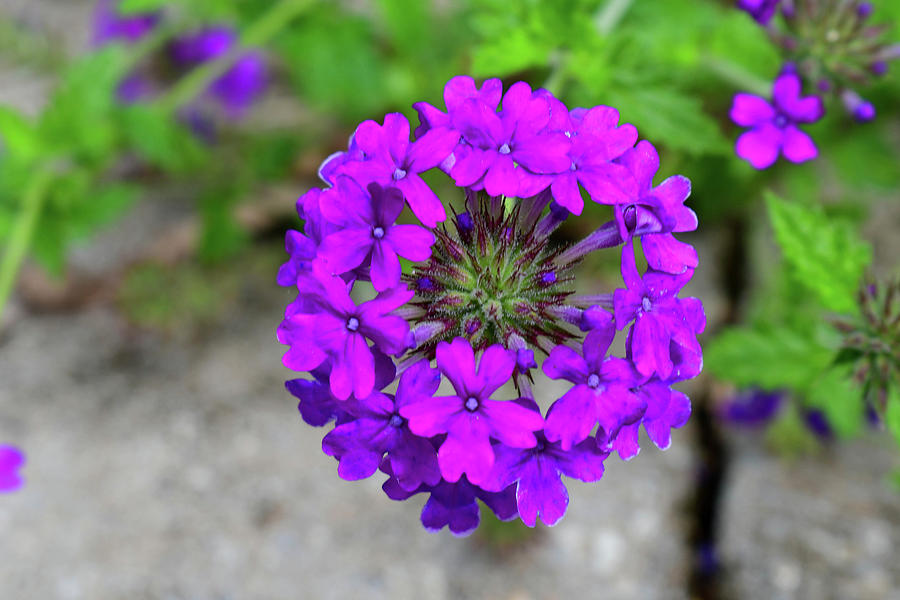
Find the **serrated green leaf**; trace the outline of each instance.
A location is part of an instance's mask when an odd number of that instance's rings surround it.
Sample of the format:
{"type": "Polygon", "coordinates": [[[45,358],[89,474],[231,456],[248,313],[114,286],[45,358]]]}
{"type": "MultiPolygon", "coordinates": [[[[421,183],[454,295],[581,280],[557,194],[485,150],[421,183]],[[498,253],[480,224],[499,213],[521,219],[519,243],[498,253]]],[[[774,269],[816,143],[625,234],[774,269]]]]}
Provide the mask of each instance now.
{"type": "Polygon", "coordinates": [[[796,281],[814,293],[826,309],[839,312],[850,313],[855,311],[855,292],[866,267],[871,261],[871,247],[861,240],[847,223],[827,217],[820,208],[785,202],[773,194],[767,192],[766,199],[769,216],[778,243],[796,281]]]}
{"type": "Polygon", "coordinates": [[[812,337],[783,328],[733,328],[724,331],[706,345],[704,352],[704,361],[707,370],[716,376],[741,386],[757,386],[769,390],[784,388],[796,390],[803,389],[815,381],[828,365],[833,355],[830,350],[818,344],[812,337]]]}
{"type": "Polygon", "coordinates": [[[862,426],[865,418],[861,391],[854,381],[849,370],[841,368],[834,368],[828,370],[815,380],[808,390],[806,396],[808,405],[822,410],[829,424],[838,436],[846,438],[858,433],[862,426]]]}

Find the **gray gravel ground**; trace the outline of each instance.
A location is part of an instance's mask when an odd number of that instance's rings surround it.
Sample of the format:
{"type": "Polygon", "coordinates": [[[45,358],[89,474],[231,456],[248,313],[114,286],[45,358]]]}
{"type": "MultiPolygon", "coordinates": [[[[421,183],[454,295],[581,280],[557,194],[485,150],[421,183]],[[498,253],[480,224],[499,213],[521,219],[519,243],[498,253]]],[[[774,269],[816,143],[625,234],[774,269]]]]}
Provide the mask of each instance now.
{"type": "Polygon", "coordinates": [[[565,521],[517,552],[497,554],[478,540],[424,532],[417,520],[424,498],[396,504],[382,495],[379,479],[349,484],[336,477],[336,463],[318,449],[322,433],[302,423],[282,386],[281,349],[272,334],[279,301],[244,304],[218,332],[201,342],[187,346],[132,333],[110,312],[100,309],[73,316],[30,317],[15,324],[0,351],[0,424],[4,437],[28,450],[27,485],[20,493],[1,498],[0,598],[434,598],[590,598],[603,589],[613,598],[684,598],[685,558],[679,510],[690,481],[688,433],[680,432],[669,452],[648,449],[628,465],[611,458],[606,478],[597,485],[571,485],[572,505],[565,521]]]}

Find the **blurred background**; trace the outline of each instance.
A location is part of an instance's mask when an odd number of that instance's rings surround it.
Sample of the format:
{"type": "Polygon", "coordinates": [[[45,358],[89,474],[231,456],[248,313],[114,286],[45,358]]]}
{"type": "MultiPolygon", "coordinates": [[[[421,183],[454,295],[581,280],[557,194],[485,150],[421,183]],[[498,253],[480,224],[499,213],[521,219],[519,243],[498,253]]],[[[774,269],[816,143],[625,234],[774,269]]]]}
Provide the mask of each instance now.
{"type": "MultiPolygon", "coordinates": [[[[833,99],[825,118],[807,128],[821,150],[818,160],[757,171],[733,154],[740,130],[728,117],[733,95],[741,90],[766,96],[785,58],[767,31],[729,0],[332,0],[100,0],[0,0],[0,440],[26,452],[23,488],[0,496],[0,597],[86,599],[391,598],[539,600],[557,598],[900,599],[900,485],[898,448],[878,412],[809,365],[841,344],[822,331],[828,314],[859,314],[855,292],[861,272],[872,278],[896,276],[900,247],[900,66],[894,65],[858,91],[878,110],[875,120],[858,124],[846,99],[833,99]],[[320,161],[343,148],[358,122],[398,110],[417,123],[411,103],[425,100],[442,108],[442,85],[457,73],[549,88],[570,106],[612,105],[661,151],[660,179],[677,172],[691,178],[700,230],[680,237],[697,246],[701,262],[688,292],[703,299],[708,314],[707,372],[688,387],[695,413],[664,453],[651,446],[627,464],[611,456],[604,479],[594,485],[571,481],[569,514],[554,529],[493,522],[482,510],[483,526],[469,539],[428,533],[418,524],[421,496],[399,504],[383,496],[380,477],[350,484],[337,477],[335,460],[321,453],[322,434],[299,420],[274,332],[292,293],[275,285],[286,229],[300,227],[293,204],[316,180],[320,161]],[[823,288],[840,268],[854,289],[823,288]],[[783,242],[786,229],[797,233],[793,249],[783,242]]],[[[900,41],[900,2],[875,1],[871,19],[887,44],[900,41]]],[[[613,258],[585,263],[579,286],[610,292],[619,266],[613,258]]],[[[593,204],[560,230],[560,240],[576,240],[608,219],[593,204]]]]}

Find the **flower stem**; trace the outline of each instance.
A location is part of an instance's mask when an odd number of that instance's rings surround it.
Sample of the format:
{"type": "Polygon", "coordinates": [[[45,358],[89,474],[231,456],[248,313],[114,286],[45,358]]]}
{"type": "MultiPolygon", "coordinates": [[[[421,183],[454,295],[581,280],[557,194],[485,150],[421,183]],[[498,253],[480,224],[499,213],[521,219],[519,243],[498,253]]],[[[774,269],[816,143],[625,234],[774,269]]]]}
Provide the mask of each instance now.
{"type": "Polygon", "coordinates": [[[769,97],[770,91],[771,83],[759,77],[743,67],[731,61],[719,58],[707,57],[703,59],[702,63],[709,71],[717,76],[724,81],[733,85],[743,91],[746,91],[764,97],[769,97]]]}
{"type": "Polygon", "coordinates": [[[12,227],[11,234],[0,264],[0,318],[10,295],[22,262],[29,247],[40,217],[46,197],[48,188],[52,180],[52,173],[46,169],[37,172],[26,189],[21,204],[20,210],[12,227]]]}
{"type": "Polygon", "coordinates": [[[219,77],[232,67],[237,59],[246,48],[264,45],[310,7],[316,4],[318,0],[282,0],[275,4],[256,21],[245,30],[237,47],[220,58],[196,68],[181,79],[167,94],[160,98],[158,103],[164,110],[174,112],[201,94],[219,77]]]}
{"type": "Polygon", "coordinates": [[[595,16],[594,21],[596,30],[603,36],[609,35],[615,28],[624,16],[632,4],[633,0],[608,0],[595,16]]]}

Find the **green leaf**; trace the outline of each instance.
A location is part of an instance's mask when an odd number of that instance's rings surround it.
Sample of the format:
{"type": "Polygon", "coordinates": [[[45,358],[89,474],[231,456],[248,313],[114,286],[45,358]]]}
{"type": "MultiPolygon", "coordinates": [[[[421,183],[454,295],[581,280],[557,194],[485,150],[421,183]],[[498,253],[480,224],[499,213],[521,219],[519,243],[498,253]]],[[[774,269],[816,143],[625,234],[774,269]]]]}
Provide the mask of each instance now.
{"type": "Polygon", "coordinates": [[[25,118],[21,113],[10,107],[0,106],[0,159],[6,160],[12,155],[19,161],[28,162],[32,161],[40,155],[42,148],[41,141],[34,125],[25,118]]]}
{"type": "Polygon", "coordinates": [[[168,4],[169,0],[120,0],[116,8],[121,15],[133,15],[143,13],[155,12],[164,8],[168,4]]]}
{"type": "Polygon", "coordinates": [[[856,310],[854,298],[860,280],[866,267],[871,261],[871,247],[863,242],[847,223],[827,217],[820,208],[786,202],[767,192],[766,199],[770,219],[778,243],[795,279],[802,285],[815,294],[826,309],[839,312],[850,313],[856,310]]]}
{"type": "Polygon", "coordinates": [[[276,46],[282,57],[292,82],[298,93],[313,105],[328,113],[335,113],[349,120],[365,117],[382,108],[386,98],[384,82],[384,64],[377,52],[377,44],[367,20],[339,13],[333,6],[323,6],[320,10],[313,12],[277,39],[276,46]]]}
{"type": "Polygon", "coordinates": [[[129,67],[126,50],[118,46],[110,46],[86,56],[70,67],[55,91],[39,122],[40,135],[55,152],[76,155],[92,161],[102,161],[114,151],[117,138],[117,131],[111,117],[113,110],[117,108],[116,89],[129,67]]]}
{"type": "Polygon", "coordinates": [[[725,330],[705,346],[704,359],[707,370],[716,376],[741,386],[755,385],[767,389],[787,388],[797,390],[806,388],[825,370],[832,358],[833,352],[819,344],[810,336],[781,327],[761,328],[756,329],[744,328],[734,328],[725,330]]]}
{"type": "Polygon", "coordinates": [[[864,405],[862,401],[862,392],[855,383],[849,370],[842,368],[834,368],[829,370],[815,380],[806,395],[808,405],[821,409],[825,415],[830,425],[838,436],[846,438],[858,433],[864,423],[864,405]]]}
{"type": "Polygon", "coordinates": [[[188,173],[200,167],[208,154],[187,127],[172,117],[171,113],[155,108],[151,105],[133,105],[122,111],[122,124],[126,141],[133,147],[142,158],[168,172],[178,174],[188,173]]]}
{"type": "Polygon", "coordinates": [[[490,39],[476,48],[472,60],[472,73],[477,77],[501,76],[522,71],[531,67],[545,65],[552,49],[529,35],[524,29],[514,29],[505,35],[490,39]]]}
{"type": "Polygon", "coordinates": [[[700,99],[685,94],[672,87],[660,85],[645,85],[635,81],[633,85],[617,80],[607,91],[608,103],[619,108],[622,121],[633,123],[644,137],[672,148],[695,154],[726,154],[731,152],[731,145],[722,134],[716,121],[704,112],[700,99]]]}

